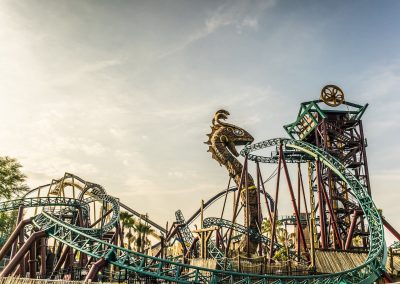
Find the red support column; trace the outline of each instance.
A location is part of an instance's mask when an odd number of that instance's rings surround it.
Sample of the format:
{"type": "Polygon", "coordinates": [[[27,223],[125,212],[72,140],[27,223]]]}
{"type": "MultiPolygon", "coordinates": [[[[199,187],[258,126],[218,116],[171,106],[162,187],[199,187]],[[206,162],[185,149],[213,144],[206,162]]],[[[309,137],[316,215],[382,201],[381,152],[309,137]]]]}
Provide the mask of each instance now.
{"type": "Polygon", "coordinates": [[[103,258],[101,258],[92,265],[84,281],[86,282],[90,282],[94,280],[96,280],[97,272],[98,274],[99,270],[103,268],[107,263],[107,261],[103,258]]]}
{"type": "Polygon", "coordinates": [[[69,247],[65,247],[65,248],[61,253],[60,257],[55,266],[54,269],[55,272],[60,270],[62,266],[66,260],[70,249],[69,247]]]}
{"type": "Polygon", "coordinates": [[[271,209],[269,204],[266,190],[264,184],[260,169],[259,168],[259,163],[257,163],[257,170],[259,173],[259,177],[261,186],[263,190],[264,194],[265,201],[267,209],[270,222],[272,222],[272,209],[271,209]]]}
{"type": "Polygon", "coordinates": [[[21,221],[14,230],[13,232],[7,240],[5,244],[3,246],[0,251],[0,259],[1,261],[4,257],[6,255],[13,245],[17,240],[17,239],[20,235],[20,232],[23,231],[24,227],[32,222],[32,218],[29,218],[29,219],[21,221]]]}
{"type": "MultiPolygon", "coordinates": [[[[237,214],[238,205],[240,201],[240,198],[242,186],[244,182],[245,167],[246,169],[247,167],[247,156],[246,156],[243,167],[240,180],[240,183],[238,187],[238,192],[237,197],[235,203],[233,215],[232,223],[235,223],[237,214]]],[[[229,231],[226,248],[225,255],[228,256],[229,250],[230,245],[233,231],[233,229],[230,229],[229,231]]]]}
{"type": "MultiPolygon", "coordinates": [[[[332,208],[331,203],[324,186],[325,185],[321,184],[320,188],[322,192],[325,202],[328,206],[328,210],[331,218],[331,222],[333,229],[334,234],[335,236],[334,240],[338,241],[336,242],[340,250],[342,247],[342,246],[338,229],[337,224],[337,222],[332,208]]],[[[336,245],[335,246],[336,248],[336,245]]]]}
{"type": "MultiPolygon", "coordinates": [[[[297,205],[300,216],[301,218],[301,202],[300,193],[301,189],[300,178],[301,178],[300,171],[300,165],[298,162],[297,186],[297,205]]],[[[302,230],[301,223],[300,226],[297,226],[297,256],[300,261],[301,248],[300,243],[300,230],[302,230]]],[[[306,250],[306,248],[303,249],[306,250]]]]}
{"type": "MultiPolygon", "coordinates": [[[[16,224],[18,224],[22,221],[23,213],[23,208],[24,210],[23,206],[20,206],[18,210],[18,215],[17,219],[16,224]]],[[[13,258],[17,251],[17,241],[15,241],[12,247],[10,259],[13,258]]]]}
{"type": "MultiPolygon", "coordinates": [[[[260,179],[261,181],[260,176],[261,176],[260,169],[258,161],[256,162],[257,170],[257,202],[258,208],[257,206],[258,214],[258,219],[257,223],[260,234],[262,234],[262,222],[263,216],[262,218],[261,201],[261,191],[260,186],[261,184],[260,179]]],[[[259,256],[262,256],[262,243],[260,240],[259,245],[259,250],[258,252],[259,256]]]]}
{"type": "MultiPolygon", "coordinates": [[[[246,206],[245,210],[246,220],[247,236],[246,240],[247,244],[246,253],[247,257],[250,257],[250,237],[249,230],[251,225],[250,214],[250,206],[249,197],[248,178],[248,174],[247,163],[245,168],[244,166],[245,174],[245,180],[246,200],[246,206]]],[[[247,154],[246,156],[246,161],[247,159],[247,154]]]]}
{"type": "Polygon", "coordinates": [[[357,220],[358,215],[357,210],[354,210],[353,216],[351,222],[349,230],[347,234],[347,237],[345,245],[345,250],[349,250],[351,247],[352,243],[352,239],[357,220]]]}
{"type": "Polygon", "coordinates": [[[190,255],[193,251],[196,246],[197,242],[199,241],[199,237],[195,237],[193,240],[193,242],[189,248],[189,249],[185,255],[185,258],[189,258],[190,255]]]}
{"type": "Polygon", "coordinates": [[[36,278],[36,251],[37,253],[36,246],[36,240],[35,243],[34,241],[30,247],[29,258],[28,264],[29,262],[29,277],[32,278],[36,278]]]}
{"type": "Polygon", "coordinates": [[[46,238],[42,238],[41,240],[40,247],[40,256],[41,260],[40,275],[43,277],[45,277],[46,273],[46,258],[47,246],[47,242],[46,238]]]}
{"type": "Polygon", "coordinates": [[[320,241],[322,249],[323,249],[327,248],[326,235],[326,224],[324,208],[324,201],[321,186],[321,179],[320,174],[321,176],[320,169],[320,162],[318,159],[316,162],[317,181],[318,197],[319,212],[320,222],[320,241]]]}
{"type": "Polygon", "coordinates": [[[270,262],[274,255],[274,247],[273,245],[275,241],[276,235],[276,230],[277,214],[278,202],[279,192],[280,176],[282,159],[283,159],[282,155],[283,151],[282,144],[280,144],[279,149],[279,156],[278,165],[277,180],[276,184],[275,201],[275,205],[273,217],[271,225],[272,225],[271,239],[270,254],[270,256],[269,254],[270,262]]]}
{"type": "Polygon", "coordinates": [[[36,241],[41,238],[46,236],[46,235],[45,231],[39,231],[32,234],[27,241],[18,251],[14,257],[7,265],[3,270],[0,275],[0,277],[5,277],[10,275],[13,270],[14,270],[21,260],[23,260],[25,254],[30,250],[31,246],[34,246],[35,241],[36,241]]]}
{"type": "Polygon", "coordinates": [[[286,162],[285,161],[283,155],[283,150],[282,153],[282,162],[284,170],[288,185],[293,207],[294,208],[297,225],[299,229],[300,234],[300,238],[303,245],[305,249],[306,252],[307,250],[306,242],[305,238],[303,230],[302,230],[300,217],[297,206],[296,205],[296,200],[294,194],[293,189],[290,178],[286,162]]]}

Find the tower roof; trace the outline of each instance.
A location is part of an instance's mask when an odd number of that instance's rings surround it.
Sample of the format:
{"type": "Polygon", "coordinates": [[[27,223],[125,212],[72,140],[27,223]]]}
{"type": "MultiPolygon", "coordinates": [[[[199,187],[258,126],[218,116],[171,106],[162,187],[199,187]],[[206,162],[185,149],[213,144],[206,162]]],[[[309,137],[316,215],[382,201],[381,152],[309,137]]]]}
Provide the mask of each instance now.
{"type": "Polygon", "coordinates": [[[364,106],[349,102],[343,101],[340,105],[335,107],[331,107],[325,104],[323,100],[314,100],[310,101],[301,103],[299,111],[296,120],[292,123],[283,126],[286,131],[291,138],[303,140],[312,131],[313,131],[318,124],[320,120],[326,118],[330,114],[341,114],[345,116],[347,120],[351,121],[355,121],[360,120],[365,111],[369,104],[365,104],[364,106]]]}

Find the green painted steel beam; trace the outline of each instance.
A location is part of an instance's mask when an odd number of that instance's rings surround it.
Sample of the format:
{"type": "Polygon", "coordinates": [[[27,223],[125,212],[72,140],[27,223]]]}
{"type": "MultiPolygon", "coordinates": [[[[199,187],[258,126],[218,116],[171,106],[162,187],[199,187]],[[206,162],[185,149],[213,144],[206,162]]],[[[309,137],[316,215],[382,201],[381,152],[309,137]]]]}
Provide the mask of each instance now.
{"type": "MultiPolygon", "coordinates": [[[[102,188],[96,188],[97,185],[91,184],[92,188],[90,194],[97,199],[104,201],[112,206],[113,212],[109,222],[99,230],[89,230],[72,225],[61,220],[49,212],[44,211],[34,218],[33,223],[38,229],[45,230],[49,237],[53,238],[79,251],[97,259],[104,258],[110,263],[124,269],[161,280],[179,283],[291,283],[370,283],[377,279],[383,271],[386,258],[386,251],[382,221],[379,213],[364,187],[344,165],[327,153],[307,143],[297,140],[280,138],[268,140],[248,146],[242,151],[242,155],[250,155],[250,153],[263,148],[283,144],[286,148],[295,149],[319,160],[334,171],[342,180],[346,182],[359,202],[369,226],[370,232],[370,250],[366,261],[356,268],[332,274],[324,275],[292,276],[247,274],[233,271],[217,270],[193,266],[179,262],[154,257],[126,249],[112,244],[100,239],[97,233],[113,229],[118,221],[119,211],[119,203],[115,198],[107,195],[102,188]]],[[[40,204],[41,201],[33,201],[29,204],[40,204]]],[[[11,207],[5,204],[0,210],[11,207]]],[[[252,159],[259,157],[253,154],[252,159]]]]}

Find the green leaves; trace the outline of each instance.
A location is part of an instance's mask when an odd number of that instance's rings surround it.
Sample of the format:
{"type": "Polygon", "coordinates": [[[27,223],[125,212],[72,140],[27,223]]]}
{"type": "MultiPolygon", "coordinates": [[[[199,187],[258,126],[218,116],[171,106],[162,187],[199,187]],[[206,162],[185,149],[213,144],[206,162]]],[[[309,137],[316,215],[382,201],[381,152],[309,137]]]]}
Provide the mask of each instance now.
{"type": "Polygon", "coordinates": [[[25,182],[26,177],[21,171],[22,166],[16,159],[6,156],[4,157],[0,157],[0,199],[10,199],[14,197],[18,196],[24,193],[29,189],[25,182]]]}
{"type": "MultiPolygon", "coordinates": [[[[15,159],[7,156],[3,157],[0,157],[0,200],[4,199],[8,200],[13,199],[23,194],[28,191],[29,187],[25,183],[26,176],[21,172],[22,165],[15,159]]],[[[0,212],[0,233],[1,239],[7,238],[14,228],[17,219],[18,211],[13,211],[9,212],[0,212]]]]}

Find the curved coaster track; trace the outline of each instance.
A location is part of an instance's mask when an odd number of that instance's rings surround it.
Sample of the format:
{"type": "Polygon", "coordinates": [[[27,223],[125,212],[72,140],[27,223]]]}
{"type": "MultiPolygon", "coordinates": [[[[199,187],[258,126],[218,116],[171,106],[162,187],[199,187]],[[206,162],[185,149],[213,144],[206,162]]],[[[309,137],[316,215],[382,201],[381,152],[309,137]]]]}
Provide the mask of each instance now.
{"type": "MultiPolygon", "coordinates": [[[[294,160],[310,160],[310,157],[320,161],[335,172],[349,187],[364,213],[369,226],[370,250],[367,258],[363,264],[352,269],[332,274],[299,276],[265,275],[249,274],[226,270],[216,270],[186,264],[137,252],[117,245],[102,238],[119,224],[120,203],[117,199],[107,194],[101,186],[83,180],[71,174],[67,174],[59,181],[54,181],[50,186],[55,186],[61,182],[80,182],[81,186],[77,188],[82,192],[76,198],[54,197],[28,197],[19,200],[2,202],[0,206],[0,212],[26,207],[42,207],[42,211],[33,216],[32,223],[36,232],[32,234],[3,270],[0,276],[7,276],[11,274],[24,255],[29,249],[29,245],[40,237],[45,236],[96,260],[105,262],[138,274],[162,281],[168,281],[178,283],[370,283],[376,280],[382,274],[386,257],[386,251],[382,221],[379,213],[371,198],[356,177],[331,155],[307,143],[301,141],[288,139],[271,139],[245,147],[241,154],[251,160],[262,162],[276,162],[276,159],[256,155],[252,152],[268,147],[282,145],[287,149],[306,154],[286,158],[294,160]],[[110,212],[101,222],[101,226],[93,227],[85,217],[73,218],[69,221],[59,216],[69,213],[85,215],[95,201],[102,203],[104,208],[110,212]]],[[[205,223],[213,223],[223,222],[225,226],[237,227],[244,232],[240,226],[217,218],[206,219],[205,223]]],[[[271,243],[269,239],[265,239],[265,243],[271,243]]]]}

